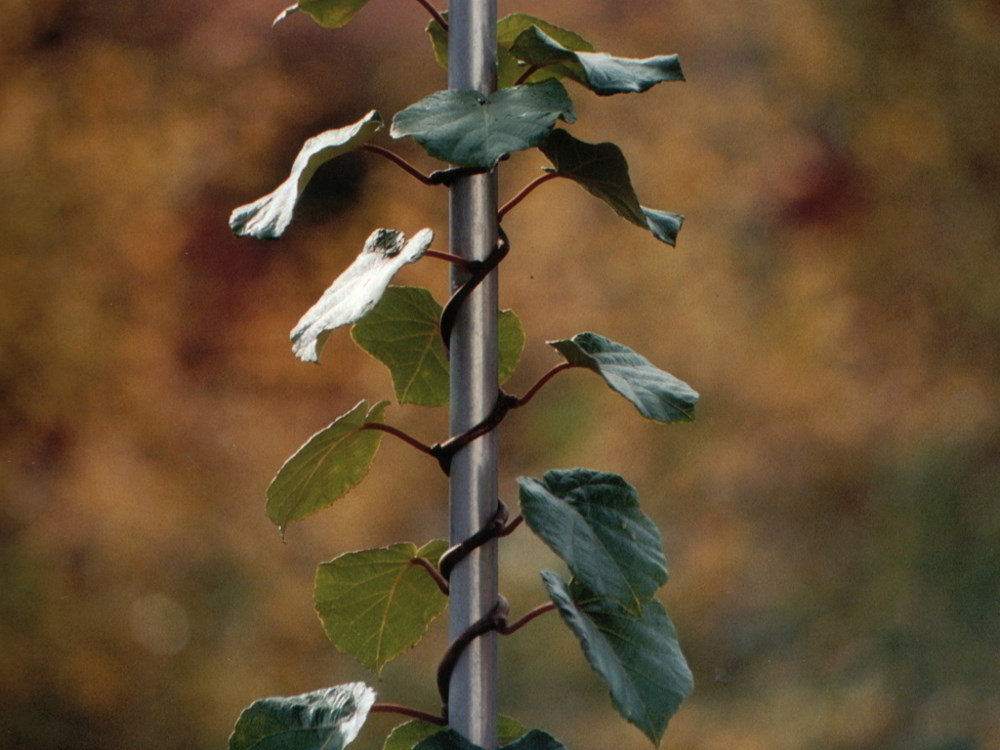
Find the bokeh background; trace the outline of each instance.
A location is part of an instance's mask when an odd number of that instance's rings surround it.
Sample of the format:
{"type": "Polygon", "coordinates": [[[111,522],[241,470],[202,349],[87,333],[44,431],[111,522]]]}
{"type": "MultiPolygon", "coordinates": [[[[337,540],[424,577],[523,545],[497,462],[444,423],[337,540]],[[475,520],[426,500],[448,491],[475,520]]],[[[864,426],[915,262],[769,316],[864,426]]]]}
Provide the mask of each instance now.
{"type": "MultiPolygon", "coordinates": [[[[602,100],[570,84],[581,118],[572,131],[585,141],[616,140],[627,153],[642,202],[689,217],[676,250],[663,246],[572,184],[548,183],[506,220],[514,251],[503,267],[503,304],[519,312],[530,340],[510,390],[520,393],[559,358],[543,342],[592,329],[631,346],[702,392],[697,424],[650,425],[590,373],[568,372],[503,425],[503,495],[514,501],[514,476],[579,465],[619,472],[639,488],[645,508],[663,528],[673,578],[663,591],[698,682],[663,743],[678,750],[987,750],[1000,747],[1000,455],[997,342],[1000,331],[1000,4],[992,0],[590,0],[500,1],[501,12],[527,11],[581,32],[604,50],[631,57],[680,52],[689,82],[602,100]]],[[[278,0],[2,0],[0,43],[0,747],[45,749],[222,748],[240,709],[261,696],[293,694],[353,679],[375,679],[327,643],[310,604],[314,566],[349,549],[444,536],[447,488],[432,461],[387,438],[370,476],[336,507],[290,529],[285,544],[263,514],[263,491],[277,467],[311,434],[364,398],[391,397],[389,374],[338,332],[318,368],[294,360],[287,332],[378,226],[446,231],[445,198],[370,155],[350,155],[321,170],[286,238],[269,244],[230,237],[228,211],[274,188],[305,138],[377,108],[388,116],[446,83],[424,40],[425,12],[413,0],[374,0],[346,30],[326,32],[300,14],[271,29],[278,0]]],[[[647,748],[643,736],[618,717],[567,630],[551,615],[504,642],[503,710],[577,748],[647,748]]],[[[445,644],[441,624],[375,681],[383,699],[436,709],[431,667],[445,644]]],[[[556,563],[524,532],[503,542],[505,589],[518,612],[544,600],[536,570],[556,563]]],[[[445,436],[441,410],[392,407],[389,419],[431,443],[445,436]]],[[[501,193],[509,197],[546,162],[529,152],[503,166],[501,193]]],[[[446,294],[443,265],[425,260],[398,278],[446,294]]],[[[376,749],[394,720],[375,715],[355,746],[376,749]]],[[[427,170],[437,167],[411,141],[395,146],[427,170]]]]}

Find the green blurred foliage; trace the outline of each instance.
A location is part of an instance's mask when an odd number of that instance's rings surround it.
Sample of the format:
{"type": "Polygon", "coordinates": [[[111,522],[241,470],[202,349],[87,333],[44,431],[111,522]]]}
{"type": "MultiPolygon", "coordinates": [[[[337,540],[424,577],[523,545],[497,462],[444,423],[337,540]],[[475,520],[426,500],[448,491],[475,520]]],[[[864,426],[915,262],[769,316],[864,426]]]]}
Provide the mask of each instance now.
{"type": "MultiPolygon", "coordinates": [[[[672,577],[664,593],[697,679],[696,693],[672,723],[665,744],[676,749],[984,750],[1000,745],[1000,311],[999,7],[988,0],[615,2],[554,0],[529,6],[501,0],[502,12],[529,11],[582,33],[608,52],[635,57],[680,52],[688,80],[636,97],[595,98],[574,85],[580,139],[617,141],[630,159],[635,187],[648,204],[689,216],[676,251],[628,225],[575,185],[548,183],[504,222],[514,244],[502,281],[503,304],[520,315],[530,340],[510,390],[521,393],[558,358],[542,342],[592,329],[624,343],[701,391],[698,423],[663,427],[645,422],[587,373],[568,372],[503,425],[505,494],[514,497],[514,476],[581,464],[626,475],[663,529],[672,577]]],[[[389,374],[338,333],[321,368],[295,362],[286,334],[377,226],[445,231],[444,192],[418,189],[391,166],[358,153],[323,168],[287,238],[273,244],[234,240],[225,225],[229,210],[274,188],[305,138],[377,108],[389,115],[445,84],[424,40],[425,13],[406,0],[372,1],[349,28],[329,33],[298,16],[270,29],[281,2],[5,0],[0,31],[0,449],[0,745],[40,749],[221,748],[241,708],[254,700],[372,676],[334,651],[311,608],[314,566],[344,551],[444,535],[447,490],[433,462],[387,440],[370,476],[335,508],[291,529],[284,545],[263,514],[263,492],[275,470],[307,437],[362,398],[392,397],[389,374]]],[[[503,711],[579,747],[641,748],[646,740],[616,716],[570,635],[555,618],[544,618],[504,643],[503,711]]],[[[431,670],[445,639],[437,627],[425,643],[387,668],[377,687],[385,699],[436,708],[431,670]]],[[[544,598],[535,570],[554,564],[541,543],[518,533],[504,541],[507,590],[517,613],[544,598]]],[[[431,442],[444,436],[441,410],[392,407],[388,419],[431,442]]],[[[503,166],[502,192],[511,196],[546,160],[528,153],[503,166]]],[[[400,283],[428,285],[441,300],[446,286],[441,267],[427,261],[405,270],[400,283]]],[[[394,722],[379,714],[356,743],[374,749],[394,722]]],[[[410,143],[398,147],[429,170],[435,166],[410,143]]]]}

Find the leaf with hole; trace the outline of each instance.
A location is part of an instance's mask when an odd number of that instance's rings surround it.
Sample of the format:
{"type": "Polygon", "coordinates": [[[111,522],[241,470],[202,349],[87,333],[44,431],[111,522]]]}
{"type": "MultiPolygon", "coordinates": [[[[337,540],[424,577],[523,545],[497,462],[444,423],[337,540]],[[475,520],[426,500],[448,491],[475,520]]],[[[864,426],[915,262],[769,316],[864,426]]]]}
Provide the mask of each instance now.
{"type": "Polygon", "coordinates": [[[368,402],[363,400],[351,410],[311,437],[280,469],[268,487],[266,510],[267,516],[283,530],[289,522],[300,520],[327,507],[342,497],[367,475],[379,447],[382,435],[381,431],[363,429],[366,422],[381,422],[387,401],[378,402],[369,409],[368,402]]]}
{"type": "Polygon", "coordinates": [[[375,701],[375,690],[360,682],[354,682],[291,697],[269,698],[256,701],[242,712],[229,739],[229,750],[341,750],[357,737],[375,701]]]}
{"type": "Polygon", "coordinates": [[[590,331],[575,335],[573,339],[546,342],[560,352],[571,365],[590,369],[599,374],[611,388],[629,400],[644,417],[663,422],[694,421],[694,412],[699,396],[689,385],[652,365],[648,360],[627,347],[590,331]]]}
{"type": "MultiPolygon", "coordinates": [[[[382,750],[411,750],[423,740],[433,735],[447,731],[447,727],[416,719],[395,727],[385,740],[382,750]]],[[[502,747],[509,745],[527,733],[527,729],[519,722],[507,716],[499,715],[497,729],[498,737],[498,744],[502,747]]]]}
{"type": "Polygon", "coordinates": [[[563,129],[554,129],[539,148],[553,164],[557,174],[578,183],[586,190],[606,203],[620,216],[638,226],[648,230],[659,240],[674,246],[683,218],[676,214],[649,209],[640,205],[629,176],[629,166],[619,146],[609,142],[594,144],[578,140],[563,129]]]}
{"type": "Polygon", "coordinates": [[[693,688],[693,677],[679,646],[675,629],[662,604],[656,598],[648,602],[639,616],[629,612],[613,602],[596,596],[577,583],[567,586],[559,576],[549,571],[542,571],[543,582],[564,621],[580,641],[585,656],[593,668],[609,687],[613,705],[621,715],[640,729],[654,744],[658,744],[670,719],[693,688]]]}
{"type": "Polygon", "coordinates": [[[274,21],[272,25],[276,25],[293,13],[299,11],[306,13],[322,26],[329,29],[334,29],[346,26],[361,9],[367,4],[370,0],[299,0],[298,2],[284,9],[274,21]]]}
{"type": "Polygon", "coordinates": [[[314,592],[315,606],[327,636],[336,647],[378,674],[386,663],[414,646],[426,632],[428,626],[447,606],[447,599],[427,571],[414,561],[419,558],[435,566],[448,545],[446,541],[436,540],[419,549],[413,543],[402,543],[383,548],[347,553],[319,566],[316,573],[314,592]]]}
{"type": "MultiPolygon", "coordinates": [[[[497,21],[497,88],[506,88],[512,86],[526,71],[528,66],[516,58],[510,50],[519,35],[526,29],[536,26],[551,38],[570,50],[593,52],[595,48],[592,44],[576,33],[528,14],[514,13],[497,21]]],[[[448,69],[448,34],[436,20],[432,20],[427,27],[435,57],[439,65],[444,69],[448,69]]],[[[557,63],[540,70],[531,75],[526,82],[536,82],[550,78],[562,78],[571,74],[567,66],[557,63]]]]}
{"type": "Polygon", "coordinates": [[[621,58],[598,52],[580,51],[566,47],[535,24],[520,33],[510,48],[511,54],[521,62],[547,70],[551,66],[560,66],[565,75],[600,95],[609,95],[623,93],[642,92],[661,82],[685,80],[677,55],[658,56],[642,59],[621,58]]]}
{"type": "Polygon", "coordinates": [[[475,91],[453,90],[435,92],[394,115],[390,133],[395,138],[411,136],[431,155],[456,165],[491,168],[506,154],[540,145],[558,119],[572,123],[576,118],[572,104],[564,87],[558,81],[550,80],[500,90],[488,96],[475,91]]]}
{"type": "Polygon", "coordinates": [[[377,229],[367,239],[362,251],[355,260],[331,285],[314,305],[305,313],[291,333],[294,354],[300,359],[309,362],[316,362],[330,332],[338,327],[358,321],[376,306],[394,276],[403,266],[420,258],[429,247],[434,237],[431,229],[422,229],[408,241],[405,234],[397,230],[377,229]]]}
{"type": "Polygon", "coordinates": [[[619,475],[580,468],[566,471],[549,471],[540,479],[525,477],[519,478],[521,508],[525,520],[533,531],[566,562],[574,577],[596,594],[614,601],[628,611],[638,614],[668,577],[660,533],[654,523],[640,510],[637,491],[619,475]]]}
{"type": "MultiPolygon", "coordinates": [[[[401,403],[410,403],[425,406],[445,406],[449,399],[449,377],[448,358],[441,339],[439,324],[442,308],[426,289],[414,287],[389,287],[378,305],[352,327],[352,337],[361,348],[384,363],[391,371],[396,399],[401,403]]],[[[498,317],[499,380],[502,385],[516,369],[524,346],[525,335],[517,315],[509,310],[502,310],[498,317]]]]}
{"type": "Polygon", "coordinates": [[[289,177],[272,192],[249,204],[236,208],[232,213],[229,221],[231,229],[237,236],[249,236],[261,239],[275,239],[281,236],[292,221],[296,205],[310,179],[323,164],[346,153],[356,150],[368,142],[384,123],[380,114],[373,109],[359,121],[346,127],[326,131],[306,141],[295,159],[289,177]]]}

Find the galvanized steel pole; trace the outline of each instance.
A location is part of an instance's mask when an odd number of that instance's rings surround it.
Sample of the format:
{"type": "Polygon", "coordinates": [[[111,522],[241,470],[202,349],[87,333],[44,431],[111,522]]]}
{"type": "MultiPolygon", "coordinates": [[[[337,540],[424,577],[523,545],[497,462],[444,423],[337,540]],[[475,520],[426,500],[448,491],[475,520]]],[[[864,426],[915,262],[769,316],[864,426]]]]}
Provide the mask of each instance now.
{"type": "MultiPolygon", "coordinates": [[[[470,295],[458,313],[450,341],[451,385],[450,434],[459,435],[488,417],[497,399],[497,330],[498,286],[497,271],[493,271],[470,295]]],[[[448,713],[450,726],[472,742],[489,750],[496,747],[497,683],[497,634],[493,632],[474,640],[464,652],[453,671],[450,684],[448,713]]],[[[496,0],[451,0],[449,7],[449,89],[493,93],[496,85],[496,0]]],[[[471,442],[457,453],[451,462],[450,531],[452,543],[459,543],[486,525],[494,517],[498,494],[498,444],[496,430],[471,442]]],[[[483,260],[497,245],[497,191],[495,174],[481,174],[457,178],[450,191],[450,251],[471,260],[483,260]]],[[[498,596],[497,543],[494,539],[457,564],[450,578],[449,628],[452,640],[493,609],[498,596]]],[[[451,281],[454,290],[469,276],[462,269],[454,268],[451,281]]]]}

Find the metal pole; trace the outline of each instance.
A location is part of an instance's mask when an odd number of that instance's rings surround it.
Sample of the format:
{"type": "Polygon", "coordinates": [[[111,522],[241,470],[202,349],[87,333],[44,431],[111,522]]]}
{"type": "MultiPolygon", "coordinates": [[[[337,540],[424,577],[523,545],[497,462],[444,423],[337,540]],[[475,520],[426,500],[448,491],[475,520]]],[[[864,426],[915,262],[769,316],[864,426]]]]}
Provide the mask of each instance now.
{"type": "MultiPolygon", "coordinates": [[[[451,383],[450,434],[460,434],[487,417],[497,400],[497,336],[498,278],[495,270],[473,291],[458,314],[450,342],[451,383]]],[[[449,692],[449,724],[474,744],[489,750],[496,747],[497,683],[497,635],[490,633],[474,640],[461,656],[452,674],[449,692]]],[[[451,0],[449,7],[449,88],[493,93],[496,85],[496,0],[451,0]]],[[[450,532],[452,543],[459,543],[488,523],[495,513],[498,491],[497,468],[499,447],[495,430],[469,444],[455,455],[451,464],[450,505],[450,532]]],[[[474,175],[457,179],[450,191],[450,251],[472,260],[483,260],[497,246],[497,192],[495,175],[474,175]]],[[[494,608],[498,593],[497,548],[495,540],[478,549],[457,565],[450,578],[449,630],[453,639],[494,608]]],[[[463,283],[467,275],[458,268],[452,270],[452,289],[463,283]]]]}

